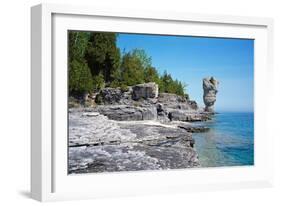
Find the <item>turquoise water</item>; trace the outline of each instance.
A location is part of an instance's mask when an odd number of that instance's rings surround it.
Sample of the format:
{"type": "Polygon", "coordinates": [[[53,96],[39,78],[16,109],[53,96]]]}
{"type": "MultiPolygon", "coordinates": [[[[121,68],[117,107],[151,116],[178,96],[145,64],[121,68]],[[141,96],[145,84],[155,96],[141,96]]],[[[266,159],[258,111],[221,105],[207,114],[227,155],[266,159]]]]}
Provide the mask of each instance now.
{"type": "Polygon", "coordinates": [[[210,131],[203,133],[194,133],[193,136],[195,140],[195,147],[197,151],[199,156],[199,160],[202,167],[232,166],[250,165],[254,165],[254,114],[249,112],[240,113],[228,112],[216,114],[212,120],[204,123],[198,123],[210,128],[210,131]]]}

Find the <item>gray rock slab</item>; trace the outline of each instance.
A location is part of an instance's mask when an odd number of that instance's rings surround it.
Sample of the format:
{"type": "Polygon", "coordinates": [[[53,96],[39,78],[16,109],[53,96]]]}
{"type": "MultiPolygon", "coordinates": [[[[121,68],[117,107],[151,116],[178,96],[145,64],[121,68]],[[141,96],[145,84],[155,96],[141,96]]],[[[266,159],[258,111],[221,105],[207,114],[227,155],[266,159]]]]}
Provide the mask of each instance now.
{"type": "Polygon", "coordinates": [[[194,146],[194,141],[191,134],[184,129],[178,128],[177,125],[165,125],[155,121],[137,121],[133,122],[117,121],[111,120],[107,117],[91,110],[72,110],[69,114],[69,164],[68,171],[72,174],[78,173],[101,172],[134,171],[140,170],[171,169],[179,169],[199,166],[198,156],[194,146]]]}

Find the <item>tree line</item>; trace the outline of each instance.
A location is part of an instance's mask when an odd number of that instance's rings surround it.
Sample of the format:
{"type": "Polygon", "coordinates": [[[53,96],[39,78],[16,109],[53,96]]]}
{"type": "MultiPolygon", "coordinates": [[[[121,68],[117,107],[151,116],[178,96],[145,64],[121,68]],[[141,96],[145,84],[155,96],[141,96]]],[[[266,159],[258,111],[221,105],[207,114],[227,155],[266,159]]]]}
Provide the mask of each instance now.
{"type": "Polygon", "coordinates": [[[145,50],[139,49],[134,49],[131,51],[121,53],[116,44],[118,36],[116,33],[94,32],[68,31],[68,44],[69,94],[77,96],[81,95],[87,92],[97,91],[105,87],[119,87],[124,90],[125,90],[130,86],[142,83],[155,82],[159,85],[159,92],[173,93],[188,98],[188,96],[185,92],[186,85],[182,82],[172,78],[172,77],[166,70],[163,74],[159,74],[156,68],[152,66],[152,58],[146,54],[145,50]]]}

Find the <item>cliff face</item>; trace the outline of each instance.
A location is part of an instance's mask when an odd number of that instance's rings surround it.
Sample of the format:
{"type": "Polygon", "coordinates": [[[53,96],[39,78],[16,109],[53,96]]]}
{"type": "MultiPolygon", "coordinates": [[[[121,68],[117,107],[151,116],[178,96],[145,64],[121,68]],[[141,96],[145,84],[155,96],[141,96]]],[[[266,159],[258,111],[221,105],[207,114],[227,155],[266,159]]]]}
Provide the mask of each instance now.
{"type": "Polygon", "coordinates": [[[105,88],[94,94],[86,101],[96,101],[95,106],[91,107],[69,108],[69,140],[68,144],[69,148],[69,173],[79,173],[121,171],[151,170],[158,169],[176,169],[200,166],[197,153],[194,147],[195,142],[192,137],[192,133],[197,132],[205,132],[208,128],[195,126],[188,122],[199,121],[204,121],[210,118],[210,113],[199,110],[196,102],[174,94],[164,93],[158,93],[158,85],[154,83],[135,85],[129,88],[125,91],[120,88],[105,88]]]}
{"type": "Polygon", "coordinates": [[[148,83],[136,85],[132,88],[132,99],[136,100],[137,101],[143,98],[145,99],[150,98],[157,98],[158,96],[158,85],[156,83],[152,82],[150,83],[148,83]]]}
{"type": "Polygon", "coordinates": [[[203,81],[203,89],[204,91],[203,98],[205,106],[205,111],[207,112],[214,113],[214,105],[216,101],[216,95],[218,91],[217,89],[219,82],[215,79],[212,77],[210,78],[204,78],[203,81]]]}
{"type": "Polygon", "coordinates": [[[99,92],[96,96],[95,100],[98,104],[95,108],[96,111],[108,117],[109,119],[121,121],[152,120],[157,120],[161,122],[180,121],[200,121],[208,119],[208,115],[199,111],[198,106],[196,102],[188,100],[184,97],[169,93],[158,93],[158,85],[154,83],[146,83],[133,86],[134,87],[129,87],[127,91],[123,91],[119,88],[105,88],[99,91],[99,92]]]}

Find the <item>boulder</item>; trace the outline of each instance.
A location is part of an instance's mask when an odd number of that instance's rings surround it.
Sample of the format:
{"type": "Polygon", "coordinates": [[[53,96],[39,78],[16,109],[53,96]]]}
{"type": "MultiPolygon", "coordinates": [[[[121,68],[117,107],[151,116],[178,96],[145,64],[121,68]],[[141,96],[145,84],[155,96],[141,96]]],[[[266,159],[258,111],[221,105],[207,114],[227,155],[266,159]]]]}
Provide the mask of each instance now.
{"type": "Polygon", "coordinates": [[[95,98],[95,102],[99,104],[118,104],[123,97],[123,93],[120,88],[103,88],[105,89],[101,89],[99,93],[97,94],[95,98]]]}
{"type": "Polygon", "coordinates": [[[182,124],[182,123],[178,125],[178,127],[185,130],[190,133],[200,133],[207,132],[211,129],[210,128],[202,126],[198,126],[190,125],[190,123],[186,124],[182,124]]]}
{"type": "Polygon", "coordinates": [[[199,109],[198,108],[197,102],[193,100],[189,100],[188,102],[188,106],[189,105],[191,109],[195,110],[199,109]]]}
{"type": "Polygon", "coordinates": [[[164,108],[163,104],[159,103],[156,105],[157,113],[164,112],[164,108]]]}
{"type": "Polygon", "coordinates": [[[206,121],[210,119],[210,117],[209,113],[201,113],[196,111],[184,110],[176,110],[172,109],[174,110],[169,110],[168,115],[168,119],[169,117],[170,121],[182,121],[191,122],[202,121],[206,121]]]}
{"type": "Polygon", "coordinates": [[[158,96],[158,85],[156,83],[152,82],[149,83],[139,84],[132,87],[132,99],[138,101],[136,100],[152,98],[157,98],[158,96]]]}
{"type": "Polygon", "coordinates": [[[169,117],[168,119],[168,114],[163,105],[164,104],[159,103],[156,105],[157,115],[157,120],[161,122],[162,123],[166,123],[170,121],[169,117]]]}
{"type": "Polygon", "coordinates": [[[210,113],[199,113],[195,112],[193,113],[188,113],[187,116],[187,121],[190,122],[205,121],[210,120],[211,118],[209,114],[210,113]]]}
{"type": "Polygon", "coordinates": [[[204,91],[203,98],[205,106],[205,111],[207,112],[214,113],[214,104],[216,100],[216,95],[218,91],[217,89],[219,82],[212,77],[210,78],[204,78],[203,81],[203,89],[204,91]]]}
{"type": "Polygon", "coordinates": [[[187,121],[187,117],[186,113],[180,110],[173,110],[168,113],[168,118],[172,121],[187,121]]]}

